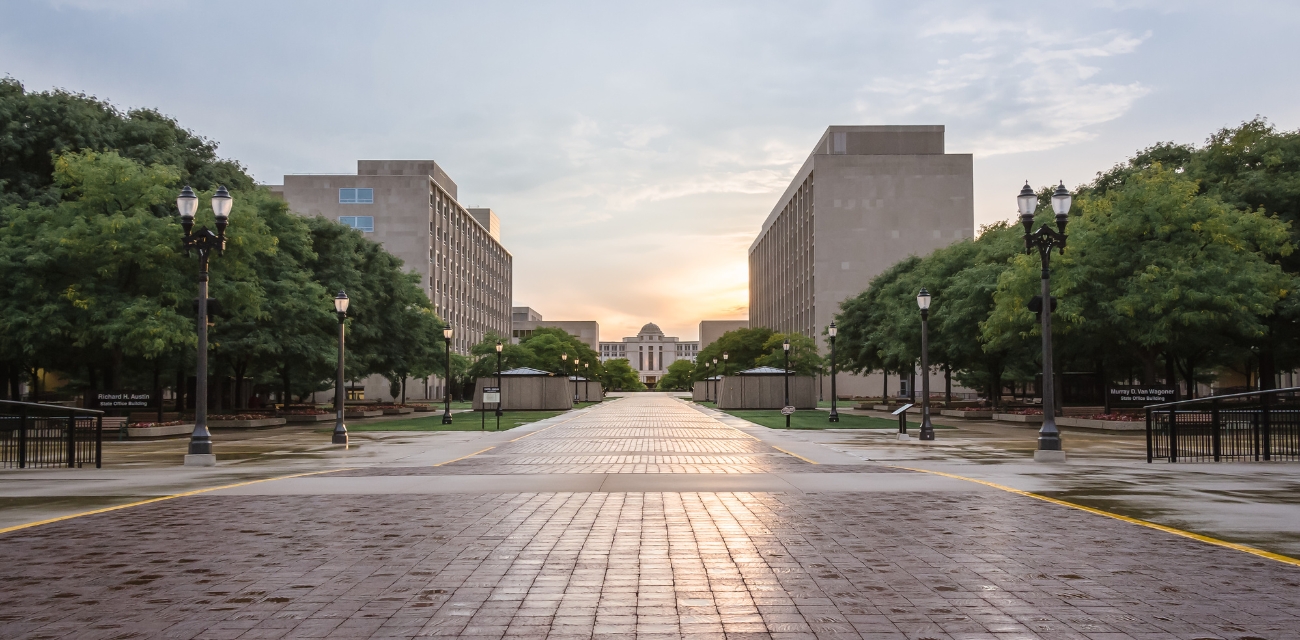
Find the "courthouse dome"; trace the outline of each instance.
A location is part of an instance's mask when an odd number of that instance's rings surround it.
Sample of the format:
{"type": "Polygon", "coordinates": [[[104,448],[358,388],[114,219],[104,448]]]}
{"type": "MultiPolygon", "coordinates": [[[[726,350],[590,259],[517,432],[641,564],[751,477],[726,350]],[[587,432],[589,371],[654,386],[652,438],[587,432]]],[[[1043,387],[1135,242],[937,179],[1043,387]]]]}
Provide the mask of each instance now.
{"type": "Polygon", "coordinates": [[[662,331],[656,324],[652,323],[648,323],[643,326],[639,332],[639,335],[654,334],[663,335],[662,331]]]}

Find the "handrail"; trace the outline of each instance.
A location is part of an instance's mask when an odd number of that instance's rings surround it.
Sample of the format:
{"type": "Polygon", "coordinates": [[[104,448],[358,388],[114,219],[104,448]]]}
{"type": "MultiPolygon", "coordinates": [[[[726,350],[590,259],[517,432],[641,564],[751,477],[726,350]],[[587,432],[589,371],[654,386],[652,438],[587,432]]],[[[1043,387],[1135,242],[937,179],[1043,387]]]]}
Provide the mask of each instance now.
{"type": "Polygon", "coordinates": [[[20,408],[29,408],[47,411],[54,411],[60,413],[72,412],[96,416],[94,415],[102,416],[105,411],[58,405],[44,404],[5,400],[0,400],[0,406],[12,406],[20,408]]]}
{"type": "Polygon", "coordinates": [[[1207,401],[1212,401],[1236,398],[1259,396],[1267,394],[1277,394],[1289,392],[1300,393],[1300,387],[1293,387],[1289,388],[1260,390],[1235,394],[1208,396],[1193,399],[1150,405],[1145,405],[1143,409],[1154,409],[1207,401]]]}

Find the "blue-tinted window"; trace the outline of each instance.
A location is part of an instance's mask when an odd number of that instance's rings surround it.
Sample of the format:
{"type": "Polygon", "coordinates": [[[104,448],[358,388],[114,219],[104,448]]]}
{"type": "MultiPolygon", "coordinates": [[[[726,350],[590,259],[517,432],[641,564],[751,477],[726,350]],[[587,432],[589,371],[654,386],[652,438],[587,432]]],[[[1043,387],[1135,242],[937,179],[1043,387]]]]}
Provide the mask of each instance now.
{"type": "Polygon", "coordinates": [[[373,204],[373,188],[339,188],[339,203],[373,204]]]}
{"type": "Polygon", "coordinates": [[[351,227],[351,228],[365,232],[374,232],[374,220],[373,216],[341,216],[339,219],[341,223],[351,227]]]}

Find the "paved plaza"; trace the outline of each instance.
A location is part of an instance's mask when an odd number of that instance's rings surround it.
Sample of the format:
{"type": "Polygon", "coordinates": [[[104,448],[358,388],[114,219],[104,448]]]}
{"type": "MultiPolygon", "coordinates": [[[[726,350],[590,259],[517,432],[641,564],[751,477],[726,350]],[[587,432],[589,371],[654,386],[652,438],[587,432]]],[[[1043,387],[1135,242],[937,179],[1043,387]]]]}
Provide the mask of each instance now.
{"type": "MultiPolygon", "coordinates": [[[[662,394],[636,394],[507,432],[439,434],[436,449],[418,445],[419,435],[361,447],[360,455],[298,459],[298,477],[255,482],[0,533],[0,638],[410,638],[434,636],[489,638],[693,638],[1090,639],[1300,639],[1300,567],[957,478],[901,468],[924,465],[881,461],[871,447],[824,446],[807,437],[748,426],[662,394]]],[[[171,483],[177,492],[243,479],[220,467],[171,483]]],[[[103,470],[103,500],[122,493],[130,468],[103,470]]]]}

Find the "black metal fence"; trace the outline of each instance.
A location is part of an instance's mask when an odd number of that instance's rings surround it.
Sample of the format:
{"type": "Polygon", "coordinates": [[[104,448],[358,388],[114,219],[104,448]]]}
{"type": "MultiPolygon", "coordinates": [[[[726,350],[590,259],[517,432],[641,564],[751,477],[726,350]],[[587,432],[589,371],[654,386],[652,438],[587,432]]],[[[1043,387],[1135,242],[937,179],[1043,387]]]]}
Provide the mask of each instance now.
{"type": "Polygon", "coordinates": [[[1172,462],[1233,460],[1238,461],[1300,461],[1300,387],[1217,396],[1146,406],[1147,462],[1158,459],[1172,462]]]}
{"type": "Polygon", "coordinates": [[[54,405],[6,401],[0,401],[0,468],[44,468],[59,467],[76,468],[93,463],[96,468],[102,467],[102,411],[65,407],[54,405]]]}

